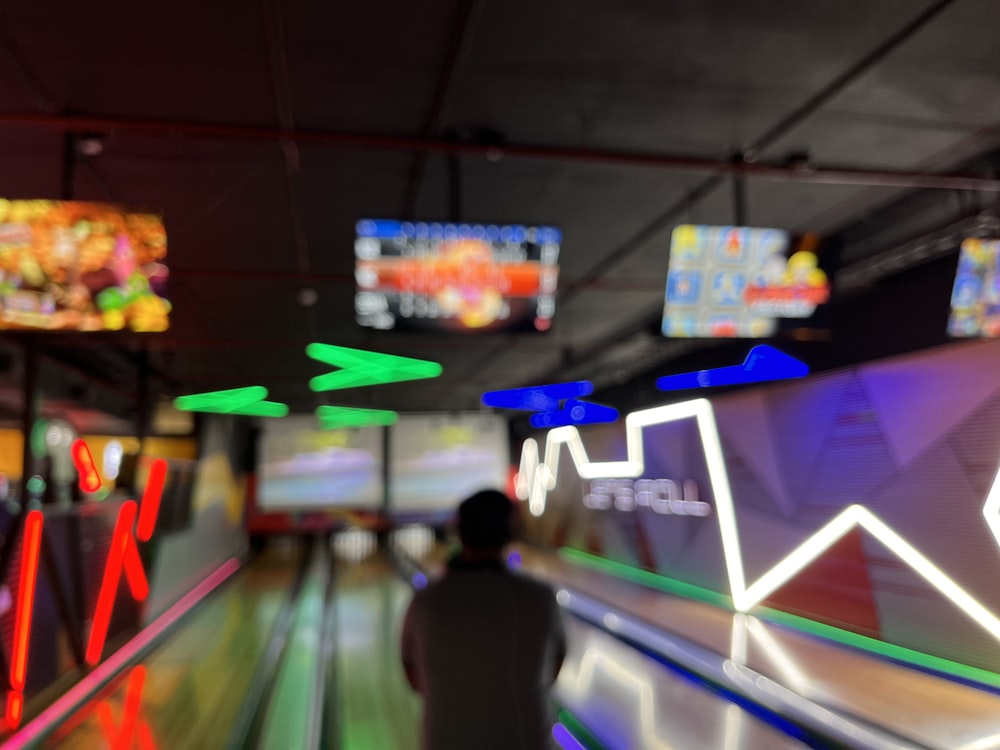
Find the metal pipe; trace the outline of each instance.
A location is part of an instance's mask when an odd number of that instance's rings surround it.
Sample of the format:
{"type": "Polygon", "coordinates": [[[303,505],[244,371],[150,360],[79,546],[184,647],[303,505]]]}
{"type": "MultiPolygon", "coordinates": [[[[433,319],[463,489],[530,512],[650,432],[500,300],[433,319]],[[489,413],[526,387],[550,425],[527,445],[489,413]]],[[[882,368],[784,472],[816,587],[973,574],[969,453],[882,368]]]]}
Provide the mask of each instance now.
{"type": "Polygon", "coordinates": [[[269,142],[289,140],[302,145],[483,156],[493,159],[502,157],[654,168],[669,171],[705,173],[717,176],[736,175],[769,180],[825,184],[1000,192],[1000,179],[965,175],[904,170],[870,169],[842,166],[817,166],[812,168],[795,165],[748,162],[734,163],[730,160],[663,153],[524,144],[487,145],[478,143],[360,133],[352,133],[175,121],[106,116],[51,115],[32,113],[2,113],[0,124],[61,130],[79,130],[152,136],[167,136],[208,140],[269,142]]]}

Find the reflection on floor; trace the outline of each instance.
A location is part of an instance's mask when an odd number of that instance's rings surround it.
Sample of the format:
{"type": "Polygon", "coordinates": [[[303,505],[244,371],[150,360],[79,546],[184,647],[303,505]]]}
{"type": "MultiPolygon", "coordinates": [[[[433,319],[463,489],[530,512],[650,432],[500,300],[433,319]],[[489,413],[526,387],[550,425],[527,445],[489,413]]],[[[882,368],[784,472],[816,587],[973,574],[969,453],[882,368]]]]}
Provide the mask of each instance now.
{"type": "Polygon", "coordinates": [[[525,570],[556,585],[579,591],[614,608],[746,666],[818,704],[856,720],[884,728],[922,746],[939,750],[1000,750],[1000,696],[889,661],[786,627],[697,601],[676,597],[594,570],[575,565],[554,554],[521,549],[525,570]]]}
{"type": "Polygon", "coordinates": [[[295,558],[272,556],[258,562],[195,610],[186,623],[143,663],[122,674],[109,693],[87,706],[47,741],[46,747],[93,749],[102,747],[177,750],[223,747],[292,580],[295,558]]]}
{"type": "Polygon", "coordinates": [[[337,664],[342,750],[418,750],[421,701],[406,684],[399,657],[399,632],[411,591],[381,558],[362,563],[339,565],[337,569],[337,664]]]}
{"type": "Polygon", "coordinates": [[[737,705],[728,702],[601,631],[570,619],[568,626],[570,650],[556,689],[557,699],[579,717],[609,750],[703,750],[708,747],[723,750],[774,750],[804,747],[800,743],[750,715],[737,705]]]}

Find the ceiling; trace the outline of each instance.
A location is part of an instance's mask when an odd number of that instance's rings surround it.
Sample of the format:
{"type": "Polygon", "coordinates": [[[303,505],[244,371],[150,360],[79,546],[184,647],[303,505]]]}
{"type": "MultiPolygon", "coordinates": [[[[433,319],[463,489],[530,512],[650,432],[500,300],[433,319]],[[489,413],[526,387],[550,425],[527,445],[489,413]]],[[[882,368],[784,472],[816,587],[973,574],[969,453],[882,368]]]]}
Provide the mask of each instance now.
{"type": "Polygon", "coordinates": [[[439,0],[431,6],[404,0],[322,3],[281,0],[164,3],[151,15],[126,2],[61,3],[43,0],[0,8],[0,195],[10,198],[60,197],[70,179],[72,196],[162,209],[168,229],[173,313],[169,332],[142,336],[44,337],[49,364],[65,365],[103,389],[134,397],[137,362],[147,356],[155,393],[164,396],[260,384],[298,412],[326,403],[424,411],[476,408],[482,391],[574,377],[612,384],[711,347],[707,342],[670,341],[655,333],[662,305],[670,231],[677,222],[749,224],[823,233],[825,260],[861,288],[958,248],[949,238],[935,252],[914,253],[913,242],[993,210],[998,189],[992,153],[1000,142],[999,5],[995,0],[870,0],[845,9],[837,0],[685,0],[607,3],[596,0],[439,0]],[[359,329],[353,321],[353,226],[361,216],[555,224],[564,230],[556,323],[545,334],[415,335],[359,329]],[[436,380],[312,395],[306,381],[328,369],[304,356],[312,340],[436,360],[445,368],[436,380]],[[65,133],[96,134],[104,150],[67,171],[65,133]],[[926,173],[969,175],[967,182],[927,179],[926,173]],[[903,260],[888,269],[879,254],[904,251],[903,260]],[[317,290],[315,306],[300,305],[302,288],[317,290]],[[733,200],[737,173],[745,201],[733,200]]]}

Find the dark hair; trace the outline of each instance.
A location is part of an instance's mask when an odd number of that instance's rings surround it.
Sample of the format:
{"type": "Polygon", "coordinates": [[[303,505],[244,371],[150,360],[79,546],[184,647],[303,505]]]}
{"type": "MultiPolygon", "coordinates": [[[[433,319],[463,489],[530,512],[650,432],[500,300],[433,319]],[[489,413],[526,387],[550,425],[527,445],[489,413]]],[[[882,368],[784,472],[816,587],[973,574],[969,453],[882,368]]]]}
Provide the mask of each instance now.
{"type": "Polygon", "coordinates": [[[501,547],[512,540],[512,526],[513,504],[505,494],[497,490],[490,489],[479,491],[461,503],[458,510],[458,527],[459,535],[464,546],[476,549],[488,549],[501,547]]]}

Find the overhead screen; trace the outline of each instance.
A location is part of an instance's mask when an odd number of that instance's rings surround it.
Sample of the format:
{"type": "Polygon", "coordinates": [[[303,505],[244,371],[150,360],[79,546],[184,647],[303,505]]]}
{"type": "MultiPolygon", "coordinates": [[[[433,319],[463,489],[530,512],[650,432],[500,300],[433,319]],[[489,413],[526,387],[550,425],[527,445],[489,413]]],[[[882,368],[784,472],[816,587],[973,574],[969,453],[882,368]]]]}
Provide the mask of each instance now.
{"type": "Polygon", "coordinates": [[[948,333],[955,337],[1000,337],[1000,275],[998,267],[1000,260],[1000,240],[970,239],[965,240],[961,247],[951,301],[951,313],[948,325],[948,333]]]}
{"type": "Polygon", "coordinates": [[[266,422],[260,442],[258,482],[258,505],[264,510],[343,508],[379,508],[383,502],[383,428],[375,427],[324,431],[317,429],[315,416],[292,416],[266,422]]]}
{"type": "Polygon", "coordinates": [[[454,511],[459,502],[478,490],[490,488],[503,490],[506,486],[510,462],[506,421],[496,415],[475,413],[454,415],[403,415],[390,431],[389,509],[396,514],[454,511]]]}
{"type": "Polygon", "coordinates": [[[683,225],[673,230],[668,270],[662,331],[666,337],[717,337],[763,338],[775,335],[778,318],[808,318],[829,296],[829,284],[813,250],[815,239],[809,236],[794,246],[788,232],[776,229],[683,225]]]}
{"type": "Polygon", "coordinates": [[[100,203],[35,200],[0,200],[0,329],[32,329],[85,331],[130,330],[138,332],[156,332],[168,329],[170,304],[163,296],[168,268],[162,263],[167,251],[166,235],[162,219],[155,214],[127,212],[118,207],[100,203]]]}
{"type": "Polygon", "coordinates": [[[553,227],[537,227],[425,223],[367,219],[358,222],[356,242],[356,315],[359,325],[386,330],[436,330],[453,332],[549,330],[555,310],[561,231],[553,227]]]}

